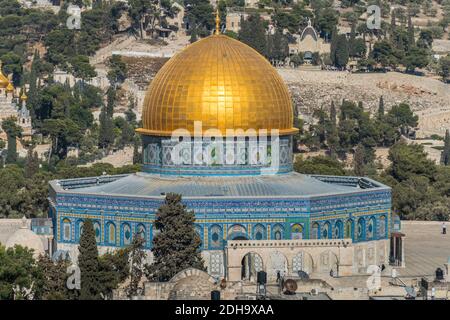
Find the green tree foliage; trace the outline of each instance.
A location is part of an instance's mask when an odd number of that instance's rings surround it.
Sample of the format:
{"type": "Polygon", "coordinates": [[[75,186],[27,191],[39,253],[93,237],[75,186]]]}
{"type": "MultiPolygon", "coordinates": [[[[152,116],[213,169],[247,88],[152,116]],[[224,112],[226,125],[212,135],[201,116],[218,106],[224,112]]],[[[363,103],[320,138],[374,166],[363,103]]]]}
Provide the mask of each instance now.
{"type": "Polygon", "coordinates": [[[68,299],[69,295],[68,290],[66,283],[68,278],[67,269],[69,266],[69,260],[60,259],[55,262],[50,259],[47,255],[40,255],[37,261],[37,267],[40,273],[40,277],[38,281],[38,294],[37,298],[44,300],[63,300],[68,299]]]}
{"type": "Polygon", "coordinates": [[[334,60],[335,62],[335,66],[339,68],[345,68],[348,62],[349,58],[349,52],[348,43],[347,39],[345,35],[338,35],[337,37],[336,44],[336,48],[334,60]]]}
{"type": "Polygon", "coordinates": [[[239,31],[238,36],[239,40],[245,43],[263,55],[266,55],[267,51],[267,41],[265,33],[266,29],[265,25],[259,14],[251,14],[245,19],[242,18],[241,23],[241,28],[239,31]]]}
{"type": "Polygon", "coordinates": [[[17,119],[13,116],[8,118],[7,118],[2,121],[2,128],[4,132],[5,132],[7,136],[8,146],[7,152],[6,163],[15,163],[17,160],[17,144],[16,139],[21,137],[22,132],[22,128],[17,124],[17,119]]]}
{"type": "Polygon", "coordinates": [[[24,174],[26,179],[32,178],[39,170],[39,161],[37,151],[33,152],[33,148],[30,147],[27,152],[26,162],[25,167],[25,172],[24,174]]]}
{"type": "Polygon", "coordinates": [[[95,233],[92,220],[88,219],[84,221],[83,232],[80,238],[79,248],[78,265],[80,269],[81,281],[81,286],[79,298],[82,300],[95,300],[100,299],[100,287],[98,275],[99,275],[99,268],[98,251],[96,241],[95,233]]]}
{"type": "Polygon", "coordinates": [[[127,76],[127,68],[126,64],[122,61],[121,56],[115,55],[113,55],[109,60],[109,70],[107,76],[108,79],[113,86],[120,84],[124,82],[127,76]]]}
{"type": "Polygon", "coordinates": [[[450,78],[450,55],[445,56],[447,57],[441,57],[443,58],[439,59],[439,70],[438,72],[439,74],[442,78],[444,82],[447,82],[450,78]]]}
{"type": "Polygon", "coordinates": [[[397,142],[389,151],[389,155],[388,159],[392,162],[388,172],[399,182],[405,181],[413,176],[423,176],[430,180],[433,180],[436,173],[436,165],[430,160],[428,160],[426,154],[423,150],[423,146],[415,144],[411,144],[409,145],[403,142],[397,142]]]}
{"type": "Polygon", "coordinates": [[[197,36],[203,37],[209,35],[211,30],[215,30],[215,21],[214,8],[208,0],[183,0],[184,6],[186,8],[185,13],[185,18],[188,22],[188,32],[194,30],[197,36]]]}
{"type": "Polygon", "coordinates": [[[387,114],[385,119],[392,127],[399,128],[402,134],[407,133],[410,128],[415,128],[418,124],[418,116],[414,114],[407,103],[401,103],[392,107],[387,114]]]}
{"type": "Polygon", "coordinates": [[[289,53],[288,41],[286,37],[285,37],[280,29],[276,29],[274,34],[267,37],[267,50],[266,54],[268,59],[275,65],[282,62],[288,57],[289,53]]]}
{"type": "Polygon", "coordinates": [[[448,129],[447,129],[445,134],[444,143],[444,148],[441,155],[441,163],[446,166],[449,166],[450,164],[450,133],[448,129]]]}
{"type": "Polygon", "coordinates": [[[133,238],[133,241],[131,245],[128,249],[128,253],[130,262],[130,269],[131,267],[129,283],[125,289],[128,297],[132,297],[143,293],[142,292],[143,288],[140,287],[142,278],[144,276],[145,268],[145,253],[144,249],[145,239],[140,234],[136,234],[133,238]]]}
{"type": "Polygon", "coordinates": [[[317,156],[304,159],[301,157],[297,157],[294,163],[294,170],[297,172],[307,174],[334,175],[341,176],[347,174],[341,162],[335,159],[329,157],[323,156],[317,156]]]}
{"type": "Polygon", "coordinates": [[[35,292],[38,284],[36,280],[39,276],[39,270],[36,266],[36,262],[33,258],[33,251],[27,248],[20,246],[16,246],[13,248],[6,248],[0,244],[0,300],[24,300],[31,299],[35,292]],[[26,295],[26,291],[31,289],[30,295],[26,295]]]}
{"type": "Polygon", "coordinates": [[[168,281],[177,273],[186,268],[192,267],[204,270],[204,264],[200,252],[201,240],[194,227],[195,216],[193,212],[187,210],[185,205],[181,201],[181,196],[176,194],[167,194],[163,205],[158,209],[154,226],[160,232],[154,237],[152,250],[154,257],[154,262],[147,267],[147,278],[159,281],[168,281]]]}
{"type": "Polygon", "coordinates": [[[413,72],[417,68],[422,68],[426,67],[429,63],[430,59],[430,55],[427,49],[418,47],[414,47],[407,51],[407,52],[404,58],[403,63],[403,64],[408,72],[413,72]]]}

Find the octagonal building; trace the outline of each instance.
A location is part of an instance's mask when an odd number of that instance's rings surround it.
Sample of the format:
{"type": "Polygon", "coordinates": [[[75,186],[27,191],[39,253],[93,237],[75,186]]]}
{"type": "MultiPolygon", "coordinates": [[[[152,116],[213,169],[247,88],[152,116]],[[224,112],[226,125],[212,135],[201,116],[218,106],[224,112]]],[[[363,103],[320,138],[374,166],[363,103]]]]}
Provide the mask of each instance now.
{"type": "Polygon", "coordinates": [[[136,131],[142,135],[143,149],[143,171],[134,174],[50,181],[50,214],[54,222],[54,236],[58,251],[69,252],[75,257],[84,219],[89,218],[93,220],[100,252],[129,245],[136,234],[144,237],[151,258],[152,240],[156,231],[153,225],[156,212],[168,192],[179,193],[188,209],[195,211],[196,221],[195,227],[202,240],[202,251],[208,272],[215,277],[229,277],[227,273],[233,270],[236,279],[238,267],[242,267],[242,278],[263,268],[272,276],[280,270],[291,275],[303,270],[308,273],[327,272],[337,267],[346,274],[363,273],[369,264],[387,264],[391,250],[389,240],[392,229],[390,188],[380,183],[364,177],[304,175],[293,171],[293,135],[299,130],[293,127],[293,107],[287,87],[277,72],[264,57],[248,46],[224,35],[215,34],[194,43],[173,57],[164,65],[150,84],[144,102],[142,118],[143,127],[136,131]],[[247,256],[230,257],[230,248],[240,244],[261,249],[262,244],[267,247],[267,260],[259,254],[241,251],[247,256]],[[287,247],[292,248],[293,255],[282,252],[287,247]]]}

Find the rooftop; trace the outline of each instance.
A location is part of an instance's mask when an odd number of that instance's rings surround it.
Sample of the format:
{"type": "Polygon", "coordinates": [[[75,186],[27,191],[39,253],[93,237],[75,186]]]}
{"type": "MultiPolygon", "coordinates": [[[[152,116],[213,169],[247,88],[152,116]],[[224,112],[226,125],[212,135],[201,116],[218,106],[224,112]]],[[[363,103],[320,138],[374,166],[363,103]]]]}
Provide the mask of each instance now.
{"type": "Polygon", "coordinates": [[[51,181],[50,184],[55,191],[61,193],[72,193],[102,195],[154,197],[160,197],[170,192],[181,194],[185,197],[297,197],[322,196],[336,194],[346,194],[358,192],[368,189],[386,190],[390,188],[368,178],[350,177],[316,176],[305,175],[293,172],[285,174],[253,176],[196,176],[192,177],[172,176],[166,176],[142,172],[128,175],[109,176],[51,181]]]}

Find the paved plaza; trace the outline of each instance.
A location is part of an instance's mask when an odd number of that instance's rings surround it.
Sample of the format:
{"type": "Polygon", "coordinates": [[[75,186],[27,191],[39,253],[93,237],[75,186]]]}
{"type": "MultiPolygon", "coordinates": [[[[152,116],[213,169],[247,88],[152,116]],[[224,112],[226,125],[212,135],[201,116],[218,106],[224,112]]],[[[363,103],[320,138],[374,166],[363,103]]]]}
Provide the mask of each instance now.
{"type": "Polygon", "coordinates": [[[441,234],[442,222],[408,221],[402,221],[402,232],[406,235],[405,242],[405,256],[406,268],[398,270],[400,277],[405,277],[434,276],[435,271],[438,267],[442,268],[450,256],[450,223],[446,223],[447,227],[447,235],[441,234]]]}

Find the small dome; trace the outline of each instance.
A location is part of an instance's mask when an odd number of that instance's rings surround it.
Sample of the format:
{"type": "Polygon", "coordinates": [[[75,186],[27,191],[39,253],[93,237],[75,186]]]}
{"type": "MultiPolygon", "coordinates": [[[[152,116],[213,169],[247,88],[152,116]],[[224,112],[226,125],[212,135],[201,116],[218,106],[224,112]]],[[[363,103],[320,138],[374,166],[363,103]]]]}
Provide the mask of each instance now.
{"type": "Polygon", "coordinates": [[[14,87],[11,82],[9,82],[6,88],[6,91],[11,92],[15,91],[14,90],[14,87]]]}
{"type": "Polygon", "coordinates": [[[28,228],[25,216],[22,220],[22,227],[12,234],[8,239],[5,246],[8,248],[13,247],[16,245],[21,245],[19,246],[30,248],[28,249],[33,249],[33,256],[36,257],[40,255],[45,253],[44,246],[40,237],[28,228]]]}

